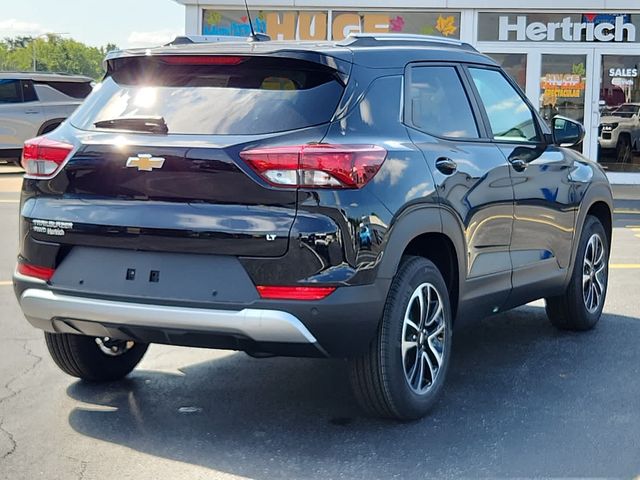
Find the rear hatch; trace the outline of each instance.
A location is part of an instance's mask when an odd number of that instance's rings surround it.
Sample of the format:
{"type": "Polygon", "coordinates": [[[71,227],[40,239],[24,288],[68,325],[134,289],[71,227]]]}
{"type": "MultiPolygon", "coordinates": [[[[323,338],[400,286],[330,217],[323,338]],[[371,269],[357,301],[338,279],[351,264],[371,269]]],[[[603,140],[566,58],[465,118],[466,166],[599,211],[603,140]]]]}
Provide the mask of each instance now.
{"type": "Polygon", "coordinates": [[[79,245],[256,256],[281,256],[287,251],[289,234],[296,215],[296,188],[274,188],[258,176],[240,157],[240,152],[248,148],[321,142],[343,94],[346,75],[335,68],[336,62],[317,55],[301,59],[298,51],[297,57],[236,55],[187,55],[127,56],[110,61],[107,77],[70,119],[67,128],[56,134],[55,140],[74,144],[74,151],[60,172],[48,180],[38,180],[39,195],[32,206],[24,211],[34,221],[53,220],[70,224],[55,239],[43,228],[32,233],[36,239],[79,245]]]}

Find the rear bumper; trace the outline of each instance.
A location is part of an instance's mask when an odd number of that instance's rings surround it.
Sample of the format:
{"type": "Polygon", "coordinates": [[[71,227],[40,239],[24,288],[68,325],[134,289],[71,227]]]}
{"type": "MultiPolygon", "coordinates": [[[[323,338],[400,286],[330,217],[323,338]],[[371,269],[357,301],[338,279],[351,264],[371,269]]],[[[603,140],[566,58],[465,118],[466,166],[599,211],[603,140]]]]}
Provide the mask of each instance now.
{"type": "Polygon", "coordinates": [[[33,326],[51,332],[130,338],[134,337],[140,340],[150,340],[142,332],[152,330],[157,334],[163,332],[169,343],[172,337],[179,336],[178,332],[188,332],[191,336],[199,334],[204,336],[235,338],[240,343],[259,345],[268,344],[292,344],[305,345],[320,353],[324,353],[316,339],[300,320],[290,313],[274,310],[246,308],[238,311],[144,304],[64,295],[46,289],[30,288],[22,293],[19,300],[24,315],[33,326]]]}
{"type": "Polygon", "coordinates": [[[245,303],[211,305],[179,304],[159,300],[95,295],[57,289],[45,282],[22,276],[16,272],[14,276],[14,289],[26,318],[35,327],[52,333],[68,333],[136,340],[140,342],[247,351],[251,353],[303,357],[350,357],[360,355],[367,350],[377,332],[389,285],[387,280],[364,286],[338,288],[332,295],[318,302],[258,300],[245,303]]]}

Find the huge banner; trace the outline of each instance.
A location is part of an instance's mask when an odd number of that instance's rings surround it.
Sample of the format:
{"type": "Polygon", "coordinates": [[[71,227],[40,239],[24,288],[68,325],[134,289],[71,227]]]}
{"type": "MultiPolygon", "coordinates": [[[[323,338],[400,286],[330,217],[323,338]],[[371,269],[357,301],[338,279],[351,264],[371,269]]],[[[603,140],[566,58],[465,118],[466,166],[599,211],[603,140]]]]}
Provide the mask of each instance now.
{"type": "MultiPolygon", "coordinates": [[[[459,39],[460,12],[384,12],[368,11],[364,12],[342,11],[298,11],[294,10],[278,11],[263,10],[251,13],[252,19],[256,32],[265,33],[275,40],[341,40],[351,33],[408,33],[439,36],[459,39]]],[[[213,10],[203,10],[202,35],[247,36],[251,33],[246,11],[228,10],[213,10]]]]}

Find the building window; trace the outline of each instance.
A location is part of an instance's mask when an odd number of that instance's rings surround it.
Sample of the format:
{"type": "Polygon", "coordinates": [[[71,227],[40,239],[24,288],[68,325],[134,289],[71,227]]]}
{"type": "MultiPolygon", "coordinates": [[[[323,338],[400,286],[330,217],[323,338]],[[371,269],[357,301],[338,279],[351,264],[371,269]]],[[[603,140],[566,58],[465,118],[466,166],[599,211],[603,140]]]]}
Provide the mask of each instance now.
{"type": "Polygon", "coordinates": [[[526,88],[527,55],[518,53],[488,53],[488,55],[496,61],[506,72],[520,87],[524,92],[526,88]]]}
{"type": "Polygon", "coordinates": [[[549,124],[555,115],[561,115],[582,122],[584,121],[584,116],[586,81],[586,55],[543,54],[541,65],[541,80],[540,113],[549,124]]]}
{"type": "Polygon", "coordinates": [[[640,172],[640,56],[635,55],[603,55],[602,60],[600,99],[599,105],[600,115],[600,123],[598,127],[598,160],[607,171],[627,171],[640,172]]]}
{"type": "MultiPolygon", "coordinates": [[[[456,39],[460,37],[460,12],[415,12],[399,11],[395,12],[365,11],[333,11],[331,17],[328,11],[308,11],[282,10],[276,11],[263,10],[251,13],[255,31],[268,34],[273,40],[326,40],[330,37],[335,40],[342,40],[351,33],[405,33],[433,35],[456,39]]],[[[250,35],[250,28],[246,12],[238,10],[217,10],[203,9],[202,35],[245,36],[250,35]]]]}

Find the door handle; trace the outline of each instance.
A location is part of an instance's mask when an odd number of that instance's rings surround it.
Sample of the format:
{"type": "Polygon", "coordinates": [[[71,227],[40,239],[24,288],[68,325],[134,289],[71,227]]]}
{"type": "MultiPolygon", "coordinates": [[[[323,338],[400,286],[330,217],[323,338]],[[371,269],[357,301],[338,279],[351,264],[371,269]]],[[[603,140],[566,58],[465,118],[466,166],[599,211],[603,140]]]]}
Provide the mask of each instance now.
{"type": "Polygon", "coordinates": [[[451,175],[457,170],[457,166],[456,162],[451,159],[447,157],[441,157],[436,160],[435,165],[438,170],[442,173],[446,175],[451,175]]]}
{"type": "Polygon", "coordinates": [[[35,114],[39,113],[39,110],[31,109],[25,110],[24,114],[35,114]]]}
{"type": "Polygon", "coordinates": [[[518,172],[522,172],[526,170],[528,166],[528,162],[525,161],[521,159],[513,159],[515,160],[511,160],[511,164],[514,170],[518,172]]]}

